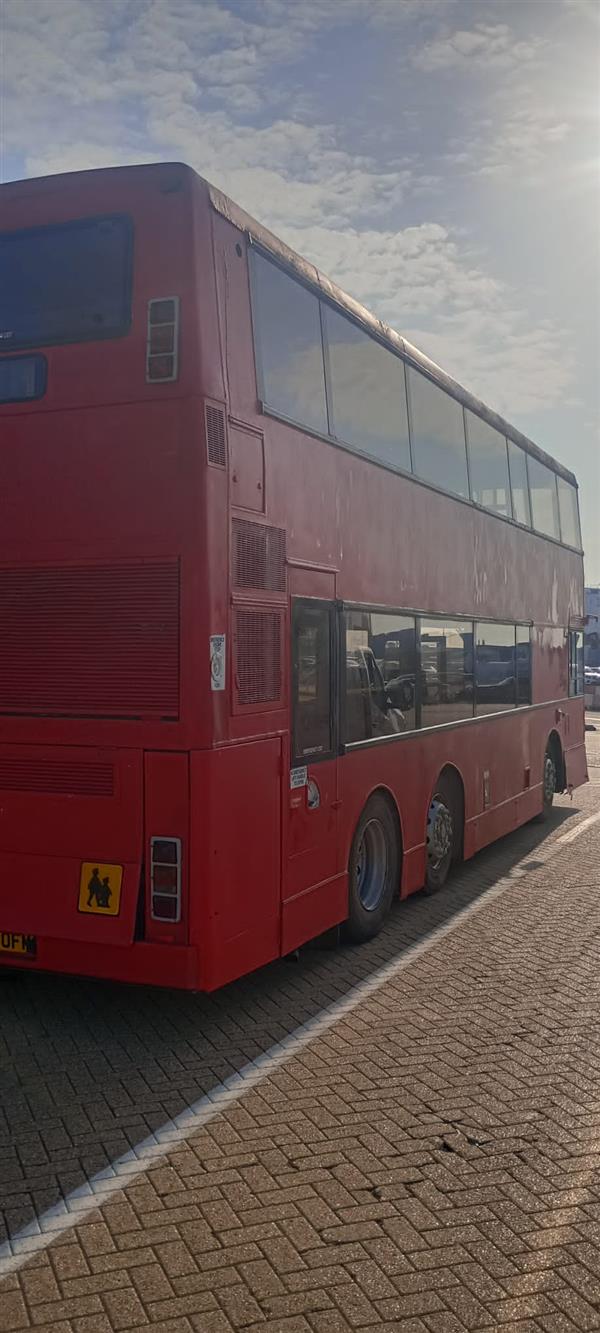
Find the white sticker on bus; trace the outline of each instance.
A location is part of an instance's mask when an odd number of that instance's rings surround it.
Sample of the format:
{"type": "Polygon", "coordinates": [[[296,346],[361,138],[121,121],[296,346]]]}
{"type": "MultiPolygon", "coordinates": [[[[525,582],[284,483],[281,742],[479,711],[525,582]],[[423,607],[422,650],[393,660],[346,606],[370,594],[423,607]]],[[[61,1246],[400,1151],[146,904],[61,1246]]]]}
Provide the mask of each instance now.
{"type": "Polygon", "coordinates": [[[293,789],[304,787],[307,783],[307,765],[290,769],[290,788],[293,789]]]}
{"type": "Polygon", "coordinates": [[[226,657],[226,635],[212,635],[210,638],[210,657],[211,687],[212,691],[223,691],[225,687],[226,657]]]}

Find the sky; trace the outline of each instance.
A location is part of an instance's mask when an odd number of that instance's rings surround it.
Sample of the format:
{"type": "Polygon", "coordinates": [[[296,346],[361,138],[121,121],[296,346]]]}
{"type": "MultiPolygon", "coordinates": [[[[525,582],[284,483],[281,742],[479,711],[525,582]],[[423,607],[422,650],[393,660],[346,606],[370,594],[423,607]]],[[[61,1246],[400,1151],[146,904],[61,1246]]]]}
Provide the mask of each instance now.
{"type": "Polygon", "coordinates": [[[600,0],[214,0],[1,0],[0,180],[153,160],[182,160],[194,167],[568,467],[579,477],[587,583],[600,583],[600,0]]]}

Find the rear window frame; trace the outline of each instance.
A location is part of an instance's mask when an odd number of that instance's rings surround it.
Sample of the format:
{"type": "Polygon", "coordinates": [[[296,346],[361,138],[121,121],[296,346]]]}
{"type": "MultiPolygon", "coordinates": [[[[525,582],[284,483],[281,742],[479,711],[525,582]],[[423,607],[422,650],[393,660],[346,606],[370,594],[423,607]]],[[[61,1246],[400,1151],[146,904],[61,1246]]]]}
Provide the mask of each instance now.
{"type": "Polygon", "coordinates": [[[125,257],[126,276],[122,301],[125,316],[123,320],[107,329],[96,328],[88,331],[71,332],[49,336],[38,333],[28,338],[19,337],[14,341],[0,339],[0,351],[8,354],[53,346],[70,345],[109,340],[126,336],[131,330],[133,319],[133,286],[134,224],[130,213],[116,213],[88,215],[63,221],[42,224],[34,227],[14,228],[0,232],[0,241],[13,237],[33,237],[51,232],[65,232],[70,230],[90,228],[100,223],[113,222],[123,223],[126,238],[125,257]]]}

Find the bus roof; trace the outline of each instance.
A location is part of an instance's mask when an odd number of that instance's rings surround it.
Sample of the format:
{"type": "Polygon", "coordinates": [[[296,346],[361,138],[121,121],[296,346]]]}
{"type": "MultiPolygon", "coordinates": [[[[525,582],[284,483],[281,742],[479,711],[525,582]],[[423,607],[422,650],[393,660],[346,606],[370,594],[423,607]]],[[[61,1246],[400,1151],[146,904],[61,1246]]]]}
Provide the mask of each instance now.
{"type": "Polygon", "coordinates": [[[79,179],[103,174],[115,176],[143,173],[162,175],[166,171],[180,170],[193,177],[206,188],[211,206],[259,246],[292,271],[305,283],[346,312],[368,332],[385,343],[459,401],[571,484],[577,487],[576,477],[570,470],[553,458],[499,414],[488,407],[428,357],[345,292],[314,265],[295,252],[275,235],[187,164],[178,162],[162,162],[119,167],[97,168],[79,172],[61,173],[52,176],[2,183],[0,189],[6,196],[12,194],[24,195],[36,193],[39,189],[56,190],[63,183],[73,187],[79,179]]]}

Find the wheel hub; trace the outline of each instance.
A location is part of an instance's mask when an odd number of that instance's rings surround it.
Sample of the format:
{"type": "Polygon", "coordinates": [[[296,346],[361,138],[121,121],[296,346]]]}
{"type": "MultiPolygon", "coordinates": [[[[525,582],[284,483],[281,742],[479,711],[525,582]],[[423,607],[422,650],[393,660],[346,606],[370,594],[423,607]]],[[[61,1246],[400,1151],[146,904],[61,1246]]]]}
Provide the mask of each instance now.
{"type": "Polygon", "coordinates": [[[556,788],[556,772],[554,762],[551,756],[548,753],[545,758],[544,769],[544,779],[543,783],[544,797],[547,801],[551,801],[554,795],[556,788]]]}
{"type": "Polygon", "coordinates": [[[437,865],[451,852],[453,841],[453,822],[451,813],[441,800],[435,798],[430,807],[427,824],[427,853],[432,863],[437,865]]]}

